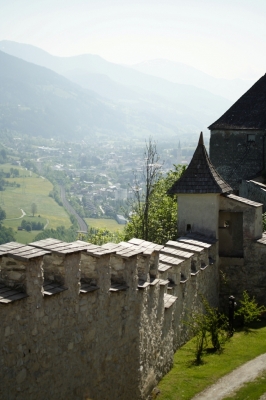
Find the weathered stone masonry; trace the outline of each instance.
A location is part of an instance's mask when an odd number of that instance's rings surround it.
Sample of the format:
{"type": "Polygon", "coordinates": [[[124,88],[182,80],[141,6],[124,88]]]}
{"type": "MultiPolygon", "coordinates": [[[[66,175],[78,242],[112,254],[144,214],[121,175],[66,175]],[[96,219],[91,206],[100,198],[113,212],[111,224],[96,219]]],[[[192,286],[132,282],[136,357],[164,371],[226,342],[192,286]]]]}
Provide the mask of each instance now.
{"type": "Polygon", "coordinates": [[[249,129],[236,129],[232,130],[214,129],[211,131],[210,144],[210,157],[213,164],[217,171],[235,190],[239,190],[239,185],[243,179],[250,179],[256,176],[264,170],[265,166],[265,130],[252,130],[252,135],[249,129]]]}
{"type": "MultiPolygon", "coordinates": [[[[239,191],[239,194],[244,197],[249,196],[249,190],[246,188],[241,188],[241,183],[247,180],[253,179],[257,180],[265,173],[266,163],[266,73],[245,93],[216,121],[208,127],[211,131],[210,144],[210,159],[220,175],[230,184],[235,191],[239,191]]],[[[264,192],[258,187],[252,186],[250,191],[253,192],[250,199],[256,201],[262,201],[266,208],[266,197],[264,192]]]]}
{"type": "Polygon", "coordinates": [[[204,296],[212,306],[222,306],[227,303],[229,295],[234,294],[238,299],[246,289],[262,304],[266,304],[266,235],[262,233],[262,204],[232,194],[232,189],[221,177],[210,162],[201,135],[198,146],[191,162],[184,174],[172,187],[169,192],[178,195],[179,209],[178,229],[181,236],[177,241],[168,241],[165,247],[138,239],[132,239],[128,242],[98,246],[80,241],[65,243],[52,238],[32,243],[27,246],[12,242],[0,246],[0,399],[33,400],[74,400],[90,399],[97,400],[144,400],[163,375],[171,368],[174,351],[188,339],[187,325],[183,323],[194,311],[202,307],[200,294],[204,296]]]}
{"type": "Polygon", "coordinates": [[[183,321],[185,315],[200,305],[198,294],[203,293],[214,305],[218,305],[218,270],[215,262],[216,244],[181,237],[178,242],[170,242],[164,247],[136,239],[126,243],[97,246],[84,242],[66,243],[51,239],[33,243],[29,246],[12,243],[0,246],[1,263],[0,282],[0,334],[1,342],[0,365],[0,399],[104,399],[108,400],[145,399],[158,380],[171,368],[174,350],[186,339],[187,333],[183,321]]]}

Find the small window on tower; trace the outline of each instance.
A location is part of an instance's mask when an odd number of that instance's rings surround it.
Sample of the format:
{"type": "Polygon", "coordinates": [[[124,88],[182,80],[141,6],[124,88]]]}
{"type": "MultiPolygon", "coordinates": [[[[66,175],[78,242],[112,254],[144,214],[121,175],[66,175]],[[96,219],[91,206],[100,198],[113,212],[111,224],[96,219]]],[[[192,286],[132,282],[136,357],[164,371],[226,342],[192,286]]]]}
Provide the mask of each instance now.
{"type": "Polygon", "coordinates": [[[255,142],[255,134],[248,134],[247,137],[247,141],[250,142],[255,142]]]}
{"type": "Polygon", "coordinates": [[[187,224],[187,229],[186,230],[187,232],[191,232],[191,224],[187,224]]]}

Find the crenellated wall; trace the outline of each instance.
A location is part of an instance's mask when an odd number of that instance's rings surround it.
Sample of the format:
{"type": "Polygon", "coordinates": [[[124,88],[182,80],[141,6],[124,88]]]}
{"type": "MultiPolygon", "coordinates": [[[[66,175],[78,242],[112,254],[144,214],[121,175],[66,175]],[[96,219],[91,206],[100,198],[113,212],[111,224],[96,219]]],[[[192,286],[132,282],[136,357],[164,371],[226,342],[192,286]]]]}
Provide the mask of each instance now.
{"type": "Polygon", "coordinates": [[[170,242],[164,247],[135,239],[126,243],[97,246],[78,241],[71,244],[49,239],[25,246],[14,243],[0,246],[1,265],[0,270],[0,383],[0,398],[24,400],[61,399],[126,400],[145,399],[161,377],[171,368],[174,351],[187,339],[188,334],[184,319],[200,306],[199,293],[207,297],[212,305],[218,305],[218,273],[216,244],[195,239],[181,238],[176,242],[170,242]]]}

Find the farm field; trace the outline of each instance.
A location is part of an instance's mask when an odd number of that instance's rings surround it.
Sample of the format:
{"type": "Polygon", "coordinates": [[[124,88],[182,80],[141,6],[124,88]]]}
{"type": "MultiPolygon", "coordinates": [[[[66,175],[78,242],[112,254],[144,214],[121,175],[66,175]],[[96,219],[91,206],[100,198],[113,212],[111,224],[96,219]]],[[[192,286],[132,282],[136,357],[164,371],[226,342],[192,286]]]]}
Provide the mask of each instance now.
{"type": "MultiPolygon", "coordinates": [[[[3,222],[4,226],[13,228],[15,235],[16,241],[23,243],[30,243],[40,231],[33,231],[29,232],[23,231],[18,231],[17,229],[21,224],[22,218],[32,218],[31,205],[34,202],[37,206],[37,211],[34,218],[34,222],[43,222],[48,223],[47,228],[55,228],[58,226],[62,225],[68,228],[71,224],[69,216],[63,207],[61,207],[55,202],[53,198],[49,197],[49,192],[53,189],[52,184],[48,180],[20,167],[16,167],[19,171],[19,177],[5,179],[10,182],[16,182],[20,187],[12,187],[8,186],[5,190],[0,192],[0,205],[6,213],[6,218],[3,222]],[[26,216],[22,216],[25,212],[26,216]]],[[[5,164],[0,167],[3,170],[7,172],[12,167],[11,164],[5,164]]]]}
{"type": "Polygon", "coordinates": [[[116,220],[112,219],[105,219],[89,218],[85,218],[85,220],[87,223],[89,228],[93,227],[94,228],[101,228],[99,229],[105,228],[112,232],[114,232],[119,231],[119,232],[123,231],[125,225],[118,224],[116,220]]]}

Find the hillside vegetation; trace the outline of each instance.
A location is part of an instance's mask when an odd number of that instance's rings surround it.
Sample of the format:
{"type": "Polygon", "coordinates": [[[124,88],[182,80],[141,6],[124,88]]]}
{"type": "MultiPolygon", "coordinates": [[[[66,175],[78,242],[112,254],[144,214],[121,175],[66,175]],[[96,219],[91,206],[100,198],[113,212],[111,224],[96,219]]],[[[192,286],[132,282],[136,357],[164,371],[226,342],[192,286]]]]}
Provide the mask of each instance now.
{"type": "MultiPolygon", "coordinates": [[[[49,197],[49,192],[53,189],[52,185],[48,180],[20,167],[16,167],[19,169],[19,176],[15,178],[8,178],[7,181],[11,182],[15,182],[20,186],[7,186],[5,190],[0,192],[0,205],[6,213],[6,218],[4,221],[4,226],[13,228],[16,241],[23,243],[30,243],[40,231],[32,231],[30,232],[17,230],[21,224],[23,217],[27,220],[31,219],[37,222],[39,221],[47,224],[47,228],[55,228],[61,225],[68,229],[71,225],[69,217],[66,211],[55,202],[53,198],[49,197]],[[34,218],[32,215],[31,206],[33,202],[37,205],[37,212],[34,218]],[[22,217],[25,212],[26,216],[22,217]]],[[[0,169],[7,171],[12,167],[10,163],[9,164],[1,165],[0,169]]]]}

